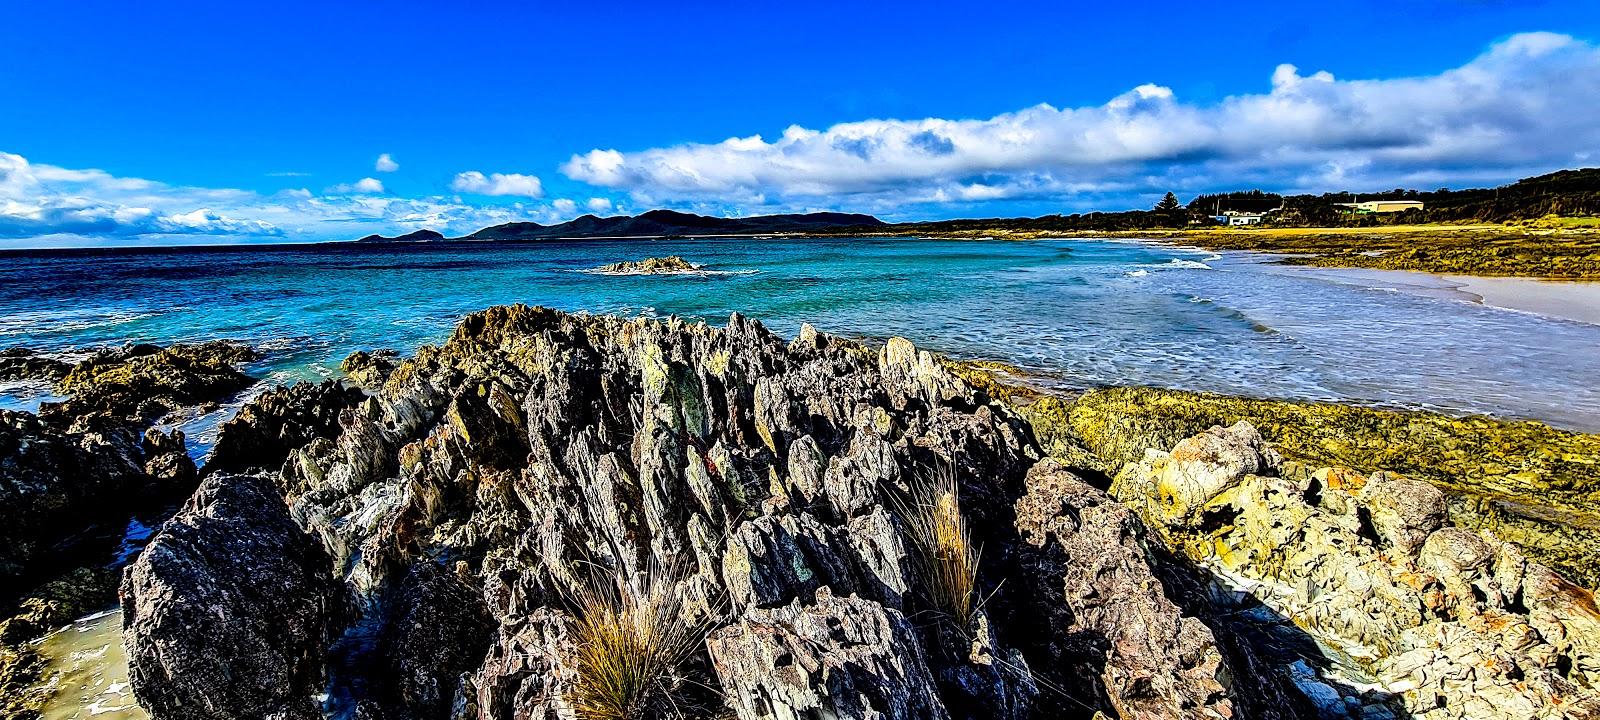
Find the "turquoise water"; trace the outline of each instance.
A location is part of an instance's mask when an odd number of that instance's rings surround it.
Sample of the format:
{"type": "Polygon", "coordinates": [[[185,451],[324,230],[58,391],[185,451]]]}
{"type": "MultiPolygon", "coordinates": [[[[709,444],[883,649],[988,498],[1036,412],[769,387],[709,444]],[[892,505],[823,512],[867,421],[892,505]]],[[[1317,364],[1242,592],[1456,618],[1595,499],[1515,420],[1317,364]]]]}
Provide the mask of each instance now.
{"type": "MultiPolygon", "coordinates": [[[[1600,431],[1600,327],[1506,311],[1462,301],[1326,280],[1244,256],[1221,256],[1134,243],[1087,240],[1017,241],[869,239],[698,239],[677,241],[587,241],[495,246],[293,246],[0,254],[0,345],[62,351],[135,340],[155,342],[231,338],[251,343],[269,355],[251,371],[273,383],[332,376],[340,359],[355,349],[393,348],[407,353],[420,343],[441,341],[460,315],[494,304],[522,302],[578,311],[700,318],[719,324],[734,310],[761,319],[780,334],[791,335],[806,321],[822,330],[870,339],[898,335],[956,356],[1011,361],[1061,386],[1154,385],[1263,396],[1334,400],[1532,418],[1575,429],[1600,431]],[[677,253],[724,275],[607,277],[581,272],[604,263],[677,253]]],[[[36,386],[0,388],[0,405],[23,407],[38,401],[36,386]]]]}

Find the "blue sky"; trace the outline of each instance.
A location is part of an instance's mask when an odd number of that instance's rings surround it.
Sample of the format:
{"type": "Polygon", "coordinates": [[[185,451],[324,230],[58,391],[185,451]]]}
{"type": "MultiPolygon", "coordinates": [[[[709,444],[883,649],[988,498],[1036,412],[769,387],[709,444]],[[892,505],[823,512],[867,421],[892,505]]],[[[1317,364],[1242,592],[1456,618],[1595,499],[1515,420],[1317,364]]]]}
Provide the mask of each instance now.
{"type": "Polygon", "coordinates": [[[1146,206],[1168,188],[1182,195],[1252,186],[1284,191],[1483,185],[1562,167],[1600,164],[1600,17],[1591,2],[1393,1],[1333,4],[1106,3],[708,4],[281,3],[246,10],[227,3],[7,3],[0,35],[0,246],[319,240],[430,227],[458,233],[509,220],[559,221],[593,210],[605,214],[668,207],[721,215],[830,209],[870,212],[889,219],[1038,214],[1146,206]]]}

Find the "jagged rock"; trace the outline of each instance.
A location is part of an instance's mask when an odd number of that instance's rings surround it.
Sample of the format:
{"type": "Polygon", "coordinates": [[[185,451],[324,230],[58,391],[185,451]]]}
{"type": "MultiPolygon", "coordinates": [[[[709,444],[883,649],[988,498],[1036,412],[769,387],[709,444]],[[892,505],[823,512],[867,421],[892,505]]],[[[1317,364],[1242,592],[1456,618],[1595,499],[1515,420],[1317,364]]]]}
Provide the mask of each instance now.
{"type": "Polygon", "coordinates": [[[643,275],[686,274],[700,271],[702,266],[691,263],[680,256],[666,256],[668,257],[650,258],[638,261],[625,261],[604,265],[592,271],[596,273],[611,275],[643,275]]]}
{"type": "Polygon", "coordinates": [[[56,385],[56,391],[71,397],[60,403],[42,403],[39,416],[47,421],[80,429],[110,425],[146,424],[181,407],[204,403],[246,388],[255,381],[237,369],[235,365],[259,359],[259,354],[245,346],[223,340],[197,344],[179,344],[164,348],[151,345],[136,345],[101,351],[74,366],[56,385]]]}
{"type": "Polygon", "coordinates": [[[147,480],[141,465],[137,435],[125,430],[68,434],[26,413],[0,410],[0,507],[6,508],[6,521],[0,524],[0,589],[0,604],[28,588],[23,581],[41,562],[52,560],[68,549],[60,545],[92,525],[126,517],[129,507],[145,494],[147,480]]]}
{"type": "Polygon", "coordinates": [[[29,380],[56,383],[69,372],[73,365],[60,359],[41,355],[25,348],[11,348],[0,352],[0,381],[14,381],[29,380]]]}
{"type": "Polygon", "coordinates": [[[198,484],[198,470],[187,449],[185,435],[180,431],[163,432],[155,428],[149,428],[145,432],[141,442],[143,469],[150,483],[148,492],[155,498],[161,499],[170,498],[176,499],[191,491],[198,484]]]}
{"type": "Polygon", "coordinates": [[[288,719],[322,717],[311,697],[322,689],[322,655],[340,622],[344,599],[343,590],[330,573],[330,560],[319,545],[294,524],[270,480],[258,476],[216,474],[206,480],[177,515],[167,522],[123,577],[124,636],[135,695],[156,720],[262,717],[288,719]]]}
{"type": "Polygon", "coordinates": [[[729,702],[739,717],[748,720],[799,720],[803,718],[862,718],[935,720],[948,717],[923,657],[913,627],[899,612],[856,597],[835,598],[829,588],[820,588],[813,603],[753,610],[737,623],[717,631],[706,640],[710,655],[729,702]]]}
{"type": "MultiPolygon", "coordinates": [[[[1111,492],[1137,509],[1167,546],[1214,574],[1219,584],[1290,620],[1330,650],[1322,672],[1345,687],[1374,686],[1373,692],[1343,695],[1347,711],[1381,713],[1394,710],[1418,719],[1452,718],[1594,717],[1600,714],[1600,622],[1592,594],[1523,557],[1519,549],[1488,534],[1442,525],[1444,499],[1436,490],[1397,476],[1283,465],[1262,447],[1255,431],[1242,423],[1226,430],[1213,429],[1195,443],[1212,449],[1205,453],[1149,452],[1143,461],[1123,467],[1111,492]],[[1195,491],[1176,503],[1164,491],[1194,477],[1207,477],[1210,495],[1195,491]]],[[[1324,702],[1324,715],[1338,709],[1324,702]]]]}
{"type": "Polygon", "coordinates": [[[277,471],[292,451],[302,447],[316,439],[336,437],[340,430],[340,414],[366,397],[360,390],[346,387],[336,381],[329,380],[318,384],[302,383],[268,390],[251,399],[234,416],[222,425],[206,468],[207,472],[277,471]]]}
{"type": "MultiPolygon", "coordinates": [[[[1080,681],[1098,677],[1099,683],[1083,683],[1073,690],[1081,697],[1105,697],[1124,720],[1168,718],[1234,718],[1230,689],[1232,672],[1209,628],[1169,600],[1151,567],[1154,562],[1143,547],[1142,526],[1131,511],[1049,458],[1035,465],[1027,476],[1028,493],[1016,503],[1017,525],[1024,541],[1040,551],[1029,555],[1027,576],[1036,621],[1049,631],[1036,635],[1050,663],[1070,666],[1061,676],[1080,681]]],[[[1237,455],[1210,452],[1207,457],[1225,457],[1234,468],[1244,466],[1237,455]]],[[[1196,484],[1215,483],[1202,471],[1185,476],[1196,484]]],[[[1218,442],[1207,440],[1207,447],[1218,448],[1218,442]]]]}
{"type": "MultiPolygon", "coordinates": [[[[595,567],[634,577],[653,568],[674,568],[686,616],[717,628],[774,608],[810,605],[825,584],[889,608],[926,607],[892,500],[940,466],[959,479],[978,541],[999,549],[1015,536],[1009,505],[1037,454],[1018,419],[988,402],[926,354],[901,341],[882,352],[807,329],[791,344],[737,314],[721,330],[698,324],[581,316],[516,305],[467,316],[444,346],[424,347],[389,371],[375,394],[343,412],[336,437],[317,437],[290,451],[278,479],[297,522],[321,540],[362,610],[361,627],[380,626],[412,600],[390,591],[422,558],[443,557],[462,564],[498,628],[461,694],[482,718],[563,713],[562,682],[531,679],[560,666],[555,657],[527,658],[514,648],[555,647],[566,641],[552,613],[595,567]]],[[[981,651],[966,637],[927,636],[916,641],[939,646],[936,689],[973,708],[982,704],[972,697],[1004,698],[1022,718],[1034,691],[1030,672],[1003,633],[984,628],[981,651]],[[983,666],[1001,660],[1019,669],[1002,673],[983,666]]],[[[1007,575],[1005,560],[980,581],[989,593],[1007,575]]]]}
{"type": "Polygon", "coordinates": [[[397,353],[391,350],[377,350],[372,352],[360,351],[353,352],[340,363],[340,370],[357,386],[374,390],[381,387],[397,363],[397,353]]]}

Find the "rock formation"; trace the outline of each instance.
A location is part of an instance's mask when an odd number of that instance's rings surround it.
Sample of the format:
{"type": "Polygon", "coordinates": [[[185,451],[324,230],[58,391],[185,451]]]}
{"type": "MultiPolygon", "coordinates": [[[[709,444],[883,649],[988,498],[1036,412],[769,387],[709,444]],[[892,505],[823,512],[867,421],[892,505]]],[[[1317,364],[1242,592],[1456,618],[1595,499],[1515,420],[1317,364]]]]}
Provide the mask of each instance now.
{"type": "Polygon", "coordinates": [[[704,635],[622,696],[629,707],[754,718],[1221,718],[1582,717],[1593,709],[1595,614],[1592,597],[1492,538],[1451,526],[1439,491],[1401,478],[1286,465],[1248,426],[1212,430],[1123,466],[1109,494],[1100,476],[1043,458],[1028,424],[931,355],[898,338],[877,349],[805,329],[790,343],[736,314],[723,326],[575,315],[514,305],[467,316],[443,345],[422,347],[408,360],[364,353],[345,362],[371,396],[328,384],[263,393],[223,429],[207,485],[156,547],[182,548],[195,561],[174,569],[152,553],[128,579],[131,640],[164,638],[178,658],[200,657],[227,632],[247,633],[238,641],[296,650],[299,664],[272,665],[273,686],[202,688],[166,680],[167,655],[134,652],[140,694],[227,708],[300,697],[325,665],[332,711],[370,718],[570,718],[595,697],[596,648],[649,648],[635,637],[669,619],[704,635]],[[297,614],[293,631],[267,637],[281,607],[226,590],[227,579],[247,570],[277,577],[293,566],[324,610],[297,614]],[[601,638],[590,596],[597,576],[638,599],[666,586],[673,611],[655,616],[637,602],[601,638]],[[239,522],[246,542],[316,542],[275,562],[186,527],[239,522]],[[215,609],[216,633],[181,632],[173,619],[198,602],[215,609]],[[977,558],[967,586],[934,575],[955,557],[977,558]],[[934,545],[918,528],[941,511],[961,520],[934,545]],[[332,640],[321,623],[336,617],[330,596],[349,597],[351,614],[332,640]],[[214,502],[230,483],[248,484],[251,502],[214,502]],[[924,502],[935,478],[956,489],[924,502]],[[260,477],[269,478],[281,500],[268,504],[260,477]]]}
{"type": "Polygon", "coordinates": [[[270,479],[252,475],[215,474],[202,484],[182,510],[168,522],[125,574],[123,582],[125,642],[133,687],[141,705],[157,718],[202,720],[255,717],[289,720],[321,718],[312,696],[323,689],[323,653],[341,623],[345,597],[322,547],[295,525],[270,479]]]}
{"type": "Polygon", "coordinates": [[[694,273],[701,270],[702,266],[691,263],[680,256],[669,256],[657,258],[649,258],[638,261],[625,261],[607,264],[593,270],[594,273],[612,275],[654,275],[694,273]]]}
{"type": "Polygon", "coordinates": [[[1434,487],[1389,473],[1362,474],[1344,470],[1283,464],[1251,426],[1240,424],[1181,441],[1169,452],[1152,450],[1118,474],[1111,492],[1136,510],[1165,544],[1214,574],[1218,584],[1285,617],[1328,648],[1327,657],[1310,659],[1366,693],[1342,693],[1320,680],[1308,662],[1296,669],[1323,717],[1366,717],[1387,707],[1415,718],[1600,717],[1600,617],[1591,594],[1525,558],[1517,548],[1489,534],[1448,526],[1444,495],[1434,487]]]}

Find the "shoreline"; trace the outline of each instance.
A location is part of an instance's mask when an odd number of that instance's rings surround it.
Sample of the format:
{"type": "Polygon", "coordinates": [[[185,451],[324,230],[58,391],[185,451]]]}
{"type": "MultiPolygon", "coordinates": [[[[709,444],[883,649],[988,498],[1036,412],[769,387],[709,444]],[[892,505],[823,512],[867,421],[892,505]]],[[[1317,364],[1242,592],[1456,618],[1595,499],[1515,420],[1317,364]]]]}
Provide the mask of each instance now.
{"type": "MultiPolygon", "coordinates": [[[[1565,280],[1517,276],[1484,276],[1438,273],[1422,271],[1292,265],[1268,260],[1261,264],[1275,265],[1291,272],[1332,282],[1403,292],[1414,295],[1467,302],[1495,309],[1591,325],[1600,325],[1600,280],[1565,280]]],[[[1271,254],[1239,251],[1259,255],[1271,254]]]]}

